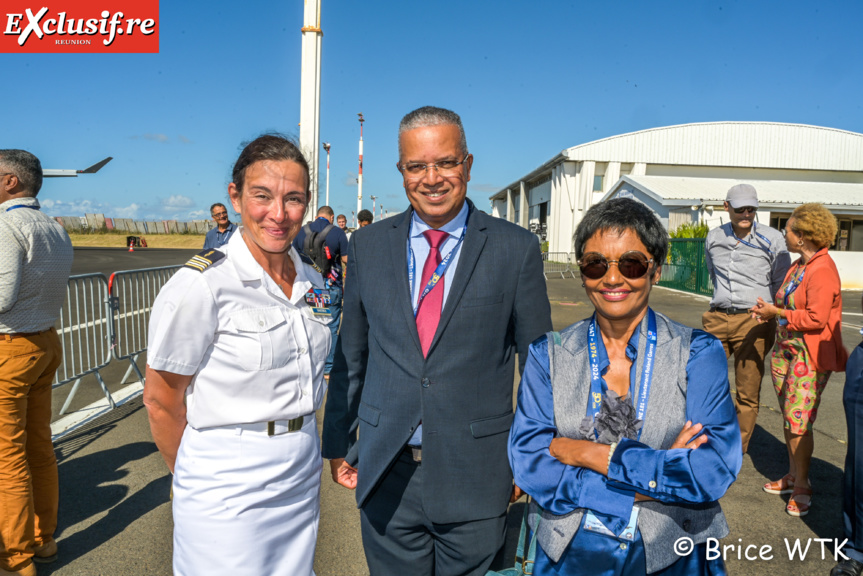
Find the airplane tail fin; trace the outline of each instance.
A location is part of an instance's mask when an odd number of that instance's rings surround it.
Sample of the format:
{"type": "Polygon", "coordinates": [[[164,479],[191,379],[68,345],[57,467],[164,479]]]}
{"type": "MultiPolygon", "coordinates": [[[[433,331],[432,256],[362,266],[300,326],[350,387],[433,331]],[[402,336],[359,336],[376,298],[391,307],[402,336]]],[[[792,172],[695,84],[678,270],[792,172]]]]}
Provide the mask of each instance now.
{"type": "Polygon", "coordinates": [[[114,158],[108,157],[101,161],[83,170],[77,170],[77,173],[82,174],[92,174],[97,172],[109,162],[114,158]]]}

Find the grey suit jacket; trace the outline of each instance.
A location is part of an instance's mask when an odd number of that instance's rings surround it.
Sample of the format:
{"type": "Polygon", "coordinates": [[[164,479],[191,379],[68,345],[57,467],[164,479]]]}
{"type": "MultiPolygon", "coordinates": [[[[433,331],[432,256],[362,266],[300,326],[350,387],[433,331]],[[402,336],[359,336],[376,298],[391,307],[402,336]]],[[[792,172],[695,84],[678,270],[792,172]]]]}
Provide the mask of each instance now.
{"type": "Polygon", "coordinates": [[[454,523],[498,516],[505,511],[513,484],[507,456],[508,434],[513,416],[513,371],[516,352],[523,368],[530,342],[551,329],[550,311],[537,239],[524,229],[481,212],[468,200],[470,210],[465,238],[445,306],[427,358],[423,357],[415,324],[407,273],[407,244],[413,210],[355,231],[350,242],[341,329],[330,379],[323,431],[323,455],[327,458],[342,458],[358,467],[357,503],[361,508],[405,446],[420,421],[423,425],[423,509],[434,523],[454,523]]]}

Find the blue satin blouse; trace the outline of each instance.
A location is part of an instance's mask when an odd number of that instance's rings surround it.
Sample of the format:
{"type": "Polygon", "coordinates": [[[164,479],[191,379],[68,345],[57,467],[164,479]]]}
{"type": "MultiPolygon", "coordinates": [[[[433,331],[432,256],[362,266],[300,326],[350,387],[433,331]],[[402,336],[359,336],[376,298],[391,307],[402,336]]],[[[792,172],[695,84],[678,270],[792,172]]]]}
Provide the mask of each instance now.
{"type": "MultiPolygon", "coordinates": [[[[741,438],[735,410],[730,394],[726,357],[720,341],[701,330],[693,330],[687,371],[686,419],[703,425],[708,437],[707,443],[696,449],[657,450],[630,438],[620,441],[610,464],[608,477],[588,469],[564,465],[549,453],[550,442],[557,434],[549,369],[547,338],[543,336],[532,343],[518,392],[518,403],[509,441],[509,457],[516,483],[544,509],[556,515],[566,514],[578,508],[587,508],[615,534],[620,534],[630,517],[636,492],[664,502],[708,502],[718,500],[735,480],[742,464],[741,438]]],[[[645,573],[644,546],[639,532],[631,543],[580,528],[560,562],[553,564],[538,546],[534,574],[629,575],[645,573]]],[[[722,562],[707,562],[701,546],[658,574],[664,575],[726,574],[722,562]]],[[[637,329],[628,343],[626,355],[631,360],[630,381],[637,382],[636,361],[639,333],[637,329]]],[[[598,349],[601,374],[606,375],[609,359],[600,337],[598,349]]],[[[582,406],[572,406],[581,414],[586,413],[588,398],[582,406]]],[[[607,390],[603,377],[603,391],[607,390]]]]}

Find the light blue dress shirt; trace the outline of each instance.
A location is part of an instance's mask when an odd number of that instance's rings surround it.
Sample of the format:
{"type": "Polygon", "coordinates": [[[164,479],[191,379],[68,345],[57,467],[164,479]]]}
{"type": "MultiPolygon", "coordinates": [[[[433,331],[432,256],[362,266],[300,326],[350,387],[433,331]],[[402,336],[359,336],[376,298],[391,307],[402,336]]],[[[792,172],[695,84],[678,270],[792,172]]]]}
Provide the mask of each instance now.
{"type": "MultiPolygon", "coordinates": [[[[422,270],[430,251],[430,247],[423,233],[433,228],[420,218],[414,210],[412,217],[409,239],[410,247],[408,251],[407,267],[414,266],[414,277],[411,289],[413,310],[418,308],[418,299],[423,288],[422,281],[422,270]],[[415,258],[411,262],[411,250],[415,258]]],[[[464,202],[461,210],[454,218],[439,229],[449,234],[440,248],[441,257],[445,258],[457,244],[466,225],[469,209],[466,201],[464,202]]],[[[451,261],[444,275],[444,289],[442,307],[445,306],[459,260],[461,249],[453,255],[451,261]]],[[[422,441],[422,427],[421,422],[407,444],[413,446],[420,446],[422,441]]]]}

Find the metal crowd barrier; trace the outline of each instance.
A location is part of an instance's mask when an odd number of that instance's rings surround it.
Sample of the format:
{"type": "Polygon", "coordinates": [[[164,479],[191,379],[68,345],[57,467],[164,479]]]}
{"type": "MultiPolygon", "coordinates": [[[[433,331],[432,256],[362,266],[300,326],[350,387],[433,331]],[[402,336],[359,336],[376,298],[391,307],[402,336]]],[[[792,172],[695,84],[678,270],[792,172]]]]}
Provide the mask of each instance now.
{"type": "Polygon", "coordinates": [[[160,290],[181,266],[173,266],[114,272],[107,283],[110,296],[110,306],[114,316],[111,335],[111,353],[116,360],[129,360],[130,365],[121,381],[124,384],[133,370],[143,383],[144,377],[137,364],[137,360],[140,354],[146,351],[151,308],[160,290]]]}
{"type": "Polygon", "coordinates": [[[542,254],[543,262],[543,272],[546,279],[548,280],[549,274],[560,275],[561,278],[566,278],[567,273],[570,277],[575,278],[574,274],[571,268],[569,254],[562,252],[546,252],[542,254]]]}
{"type": "Polygon", "coordinates": [[[74,382],[60,413],[65,414],[77,392],[83,377],[94,373],[112,409],[114,402],[99,372],[111,362],[110,333],[112,328],[111,315],[108,299],[108,280],[104,274],[97,273],[73,276],[68,279],[66,299],[62,306],[57,329],[62,348],[62,360],[55,377],[54,388],[74,382]]]}

